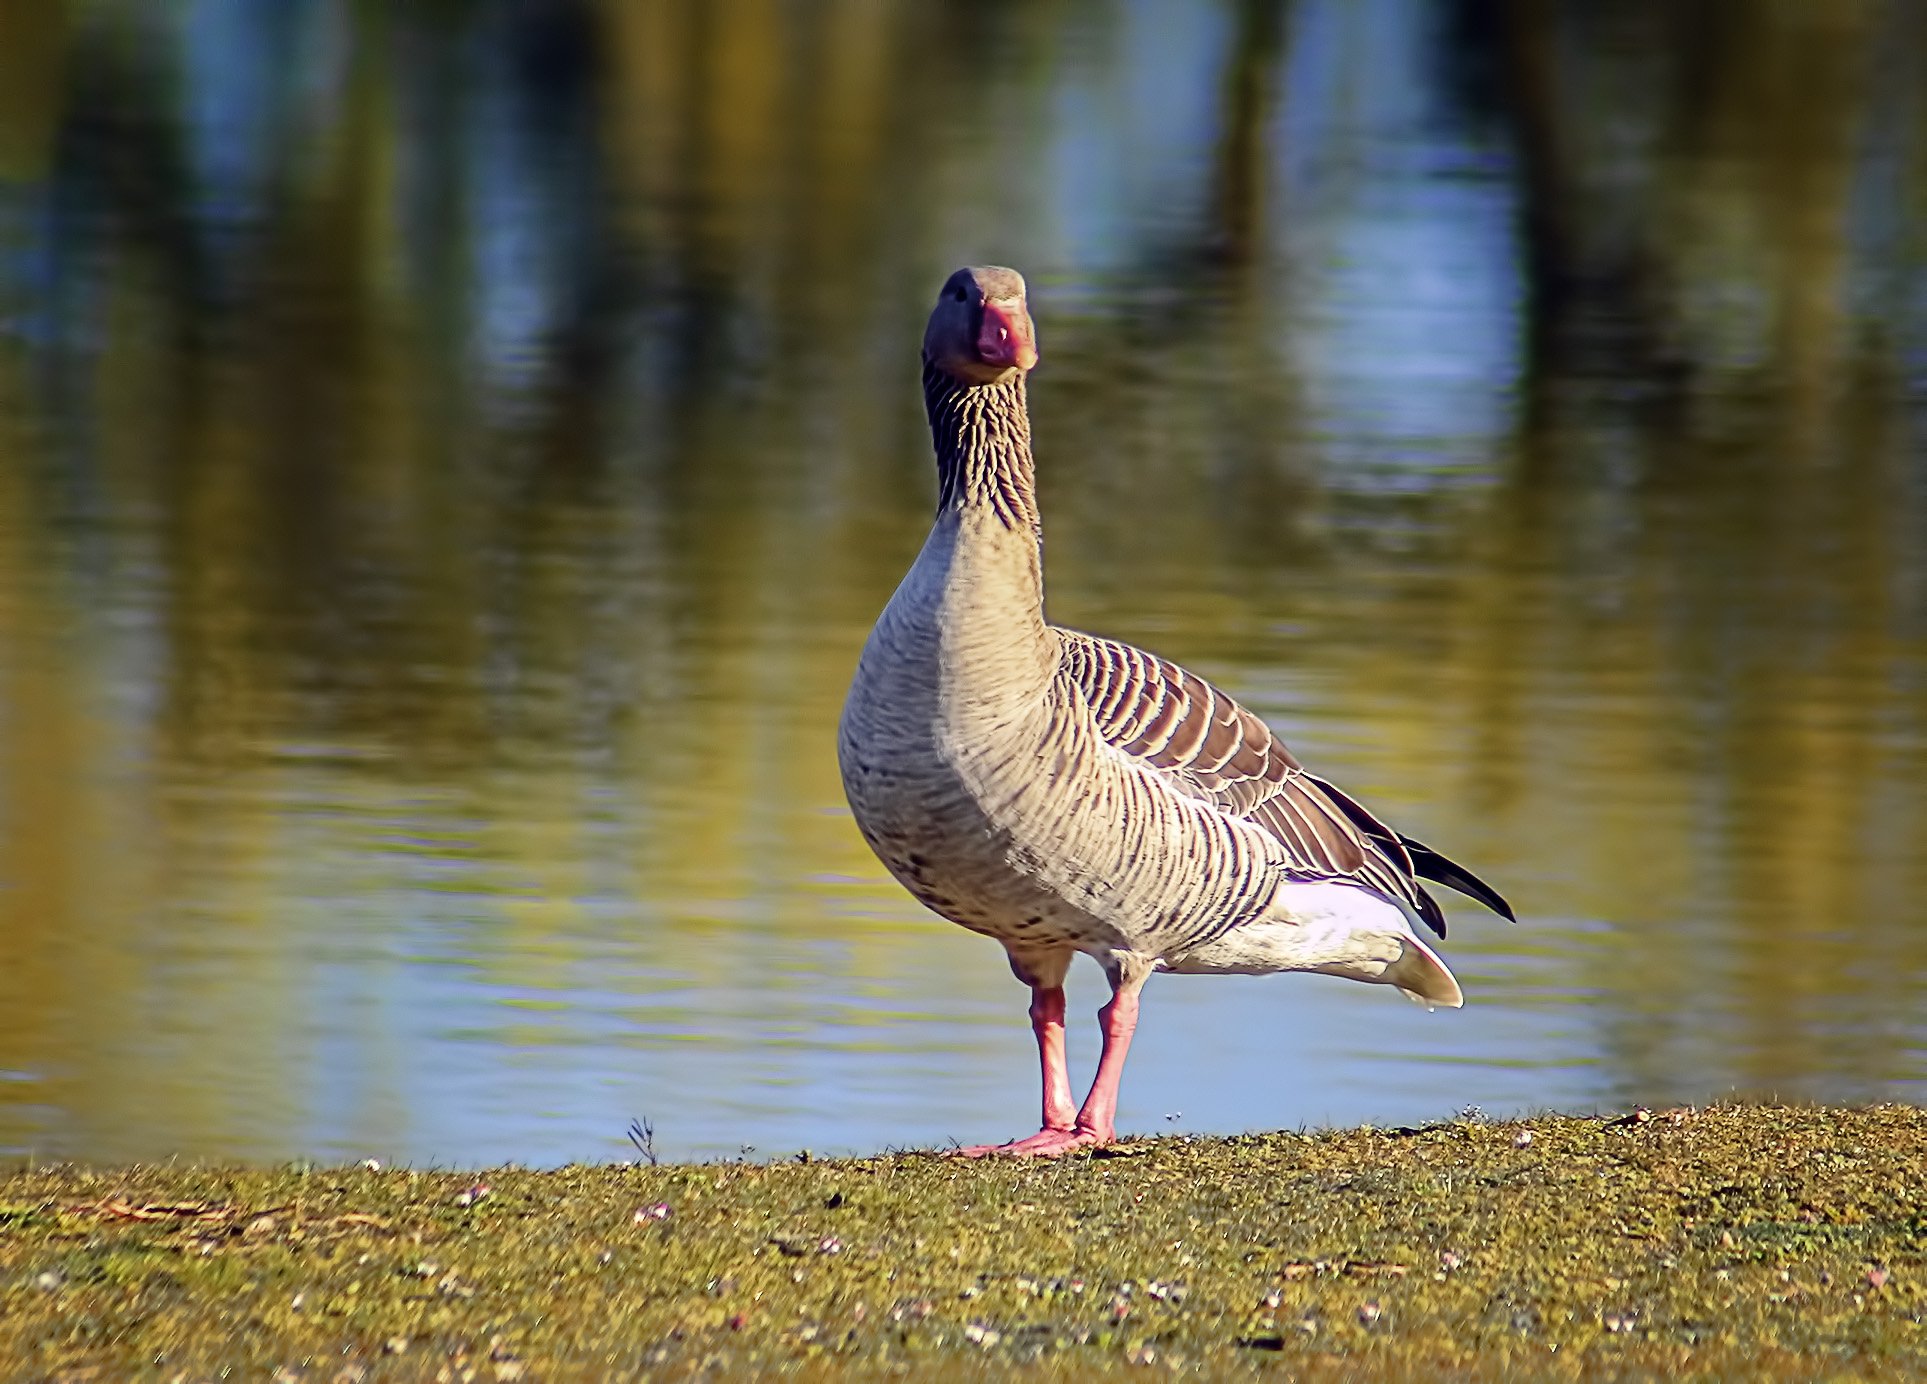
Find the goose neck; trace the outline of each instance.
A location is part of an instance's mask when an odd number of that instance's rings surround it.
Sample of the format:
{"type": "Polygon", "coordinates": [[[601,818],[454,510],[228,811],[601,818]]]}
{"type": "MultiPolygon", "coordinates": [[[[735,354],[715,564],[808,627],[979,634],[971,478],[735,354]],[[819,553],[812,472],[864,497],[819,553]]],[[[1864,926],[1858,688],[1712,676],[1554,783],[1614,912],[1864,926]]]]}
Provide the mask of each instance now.
{"type": "Polygon", "coordinates": [[[969,385],[926,363],[924,370],[924,391],[939,473],[939,513],[977,509],[990,512],[1008,529],[1035,533],[1039,526],[1024,375],[1019,371],[1001,384],[969,385]]]}

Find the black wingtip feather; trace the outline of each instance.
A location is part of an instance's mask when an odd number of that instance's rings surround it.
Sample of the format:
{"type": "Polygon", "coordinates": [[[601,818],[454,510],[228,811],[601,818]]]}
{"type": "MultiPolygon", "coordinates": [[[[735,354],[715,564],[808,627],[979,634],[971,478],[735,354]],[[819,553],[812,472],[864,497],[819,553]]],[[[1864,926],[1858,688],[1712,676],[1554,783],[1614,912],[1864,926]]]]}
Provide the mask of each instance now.
{"type": "MultiPolygon", "coordinates": [[[[1445,885],[1474,899],[1509,921],[1517,922],[1516,915],[1503,897],[1468,870],[1424,844],[1388,827],[1354,799],[1325,780],[1307,774],[1367,835],[1383,846],[1401,848],[1408,855],[1414,875],[1445,885]]],[[[1420,887],[1420,913],[1441,938],[1446,934],[1443,913],[1436,902],[1420,887]]]]}
{"type": "Polygon", "coordinates": [[[1421,886],[1415,886],[1420,916],[1431,930],[1442,939],[1446,936],[1446,921],[1442,908],[1431,894],[1421,886]]]}
{"type": "Polygon", "coordinates": [[[1503,897],[1471,872],[1433,849],[1411,838],[1400,836],[1412,859],[1415,872],[1421,877],[1445,885],[1474,899],[1509,921],[1517,922],[1515,912],[1503,897]]]}

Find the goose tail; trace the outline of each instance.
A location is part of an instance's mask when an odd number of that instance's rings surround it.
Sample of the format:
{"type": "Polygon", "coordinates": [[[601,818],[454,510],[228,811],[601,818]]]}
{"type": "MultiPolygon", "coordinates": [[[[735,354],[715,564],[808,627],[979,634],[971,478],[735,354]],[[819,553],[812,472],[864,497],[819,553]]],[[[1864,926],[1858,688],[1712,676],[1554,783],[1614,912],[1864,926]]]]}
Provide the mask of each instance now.
{"type": "Polygon", "coordinates": [[[1424,942],[1414,936],[1405,939],[1401,956],[1387,968],[1383,978],[1393,984],[1409,999],[1428,1008],[1461,1008],[1464,1002],[1461,988],[1442,958],[1424,942]]]}

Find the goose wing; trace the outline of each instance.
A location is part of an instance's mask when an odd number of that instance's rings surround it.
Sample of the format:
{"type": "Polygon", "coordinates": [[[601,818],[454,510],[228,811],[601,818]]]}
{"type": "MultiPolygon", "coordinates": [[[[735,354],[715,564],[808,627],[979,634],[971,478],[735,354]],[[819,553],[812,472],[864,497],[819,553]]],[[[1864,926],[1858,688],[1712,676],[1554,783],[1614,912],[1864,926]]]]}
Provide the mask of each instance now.
{"type": "Polygon", "coordinates": [[[1446,932],[1443,911],[1419,881],[1421,876],[1463,891],[1510,919],[1514,915],[1503,899],[1475,876],[1428,847],[1399,834],[1342,791],[1308,772],[1267,724],[1217,688],[1177,664],[1121,642],[1061,629],[1064,675],[1090,709],[1100,733],[1113,746],[1164,777],[1182,791],[1263,828],[1280,841],[1307,875],[1353,880],[1410,905],[1440,937],[1446,932]]]}

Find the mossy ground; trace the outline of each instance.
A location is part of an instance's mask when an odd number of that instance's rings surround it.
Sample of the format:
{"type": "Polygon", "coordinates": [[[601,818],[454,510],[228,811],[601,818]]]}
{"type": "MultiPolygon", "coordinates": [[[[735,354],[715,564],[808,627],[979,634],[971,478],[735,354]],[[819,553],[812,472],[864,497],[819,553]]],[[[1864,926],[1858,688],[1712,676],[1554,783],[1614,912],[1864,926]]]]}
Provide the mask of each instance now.
{"type": "Polygon", "coordinates": [[[1897,1106],[1855,1110],[1727,1107],[1632,1120],[1550,1117],[1503,1123],[1466,1120],[1422,1129],[1149,1140],[1057,1163],[966,1162],[916,1153],[847,1161],[432,1172],[395,1169],[31,1168],[0,1175],[0,1371],[29,1377],[538,1378],[768,1371],[1065,1376],[1105,1371],[1326,1376],[1893,1378],[1927,1372],[1927,1112],[1897,1106]]]}

